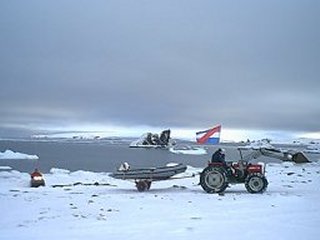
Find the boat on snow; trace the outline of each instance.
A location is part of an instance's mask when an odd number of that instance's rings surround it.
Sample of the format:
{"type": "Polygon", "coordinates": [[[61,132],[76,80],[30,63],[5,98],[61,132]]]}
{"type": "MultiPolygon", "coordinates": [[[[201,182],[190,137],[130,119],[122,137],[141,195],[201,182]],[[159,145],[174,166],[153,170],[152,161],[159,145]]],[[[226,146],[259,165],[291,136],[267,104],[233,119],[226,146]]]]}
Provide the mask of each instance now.
{"type": "Polygon", "coordinates": [[[187,167],[186,165],[179,163],[181,164],[169,164],[165,166],[159,167],[142,168],[132,169],[131,169],[128,164],[125,168],[120,167],[117,171],[112,173],[110,176],[117,179],[128,180],[149,180],[151,181],[164,180],[168,179],[177,174],[182,173],[186,171],[187,167]]]}

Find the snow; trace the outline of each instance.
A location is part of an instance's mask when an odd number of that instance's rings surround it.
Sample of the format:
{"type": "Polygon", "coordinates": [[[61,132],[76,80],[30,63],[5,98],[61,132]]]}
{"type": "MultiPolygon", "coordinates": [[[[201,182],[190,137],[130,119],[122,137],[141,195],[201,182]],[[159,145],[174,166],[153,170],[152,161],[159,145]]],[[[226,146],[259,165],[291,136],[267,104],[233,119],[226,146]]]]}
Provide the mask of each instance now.
{"type": "MultiPolygon", "coordinates": [[[[223,195],[205,193],[198,184],[199,176],[165,181],[153,182],[150,191],[140,193],[136,190],[133,182],[113,179],[109,177],[109,173],[81,171],[72,172],[62,169],[52,169],[49,174],[45,174],[46,186],[37,188],[29,188],[30,174],[9,169],[0,171],[0,211],[3,215],[0,219],[0,235],[2,240],[13,239],[17,240],[29,238],[34,239],[92,239],[182,239],[186,240],[191,239],[255,239],[319,239],[320,209],[320,163],[316,162],[299,165],[287,162],[282,164],[267,164],[266,168],[269,185],[267,191],[263,194],[248,194],[243,185],[231,185],[223,195]]],[[[201,169],[188,167],[186,174],[190,175],[199,173],[201,169]]]]}
{"type": "Polygon", "coordinates": [[[306,153],[320,154],[320,143],[318,142],[316,143],[311,143],[302,151],[306,153]]]}
{"type": "Polygon", "coordinates": [[[3,159],[23,159],[36,160],[40,158],[36,155],[29,155],[24,153],[16,152],[15,152],[11,150],[5,150],[4,152],[0,152],[0,160],[3,159]]]}
{"type": "Polygon", "coordinates": [[[261,140],[249,142],[247,145],[240,147],[243,149],[252,149],[257,150],[262,148],[273,149],[274,149],[274,146],[269,143],[271,142],[267,139],[263,139],[261,140]]]}
{"type": "Polygon", "coordinates": [[[300,139],[293,140],[293,144],[300,145],[318,144],[320,144],[320,139],[314,138],[298,138],[300,139]]]}

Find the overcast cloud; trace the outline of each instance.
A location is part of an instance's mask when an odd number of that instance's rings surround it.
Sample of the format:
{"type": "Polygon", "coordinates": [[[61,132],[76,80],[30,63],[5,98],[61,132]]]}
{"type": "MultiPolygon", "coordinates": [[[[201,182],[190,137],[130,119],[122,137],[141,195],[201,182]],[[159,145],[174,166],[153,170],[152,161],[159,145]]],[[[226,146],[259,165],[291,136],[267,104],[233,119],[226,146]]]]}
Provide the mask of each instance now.
{"type": "Polygon", "coordinates": [[[320,44],[320,1],[285,0],[281,1],[171,1],[139,1],[135,0],[93,1],[0,1],[0,87],[0,134],[6,135],[19,126],[32,129],[36,126],[58,127],[86,124],[111,124],[130,127],[142,125],[157,127],[203,128],[219,123],[228,128],[292,131],[320,132],[320,44]]]}

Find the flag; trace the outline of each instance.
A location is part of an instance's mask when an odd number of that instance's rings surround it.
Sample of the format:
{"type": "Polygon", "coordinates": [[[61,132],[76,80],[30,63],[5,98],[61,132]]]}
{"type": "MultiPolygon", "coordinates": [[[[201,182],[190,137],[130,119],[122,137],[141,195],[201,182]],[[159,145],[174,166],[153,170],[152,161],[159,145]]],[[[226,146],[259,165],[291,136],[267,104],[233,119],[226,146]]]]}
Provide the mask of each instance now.
{"type": "Polygon", "coordinates": [[[197,143],[202,144],[219,144],[220,140],[221,124],[210,129],[202,131],[200,131],[196,133],[196,137],[197,143]]]}

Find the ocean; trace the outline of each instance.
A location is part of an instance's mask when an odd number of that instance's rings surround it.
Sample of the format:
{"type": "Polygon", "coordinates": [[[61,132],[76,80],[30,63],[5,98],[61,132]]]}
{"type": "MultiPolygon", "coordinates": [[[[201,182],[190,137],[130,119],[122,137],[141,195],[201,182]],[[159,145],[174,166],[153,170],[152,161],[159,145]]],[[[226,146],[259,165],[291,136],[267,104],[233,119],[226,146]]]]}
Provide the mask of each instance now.
{"type": "MultiPolygon", "coordinates": [[[[8,149],[17,152],[25,153],[29,155],[36,155],[40,158],[36,160],[19,159],[13,160],[0,160],[0,166],[8,166],[15,170],[23,172],[31,172],[35,168],[39,168],[43,173],[47,173],[53,168],[66,169],[72,171],[80,170],[98,172],[110,172],[114,171],[124,162],[128,162],[132,168],[164,166],[169,163],[182,163],[201,168],[205,167],[212,154],[217,148],[222,147],[226,149],[226,161],[236,161],[240,159],[240,155],[235,144],[210,145],[199,146],[206,149],[208,154],[200,155],[177,154],[164,149],[141,149],[129,148],[129,142],[118,142],[98,140],[79,141],[79,140],[58,141],[48,140],[44,141],[40,140],[0,140],[0,153],[8,149]]],[[[261,157],[255,161],[272,162],[279,162],[279,160],[261,157]]],[[[197,145],[191,143],[191,146],[200,147],[197,145]]],[[[308,156],[311,160],[316,157],[308,156]]]]}

